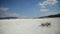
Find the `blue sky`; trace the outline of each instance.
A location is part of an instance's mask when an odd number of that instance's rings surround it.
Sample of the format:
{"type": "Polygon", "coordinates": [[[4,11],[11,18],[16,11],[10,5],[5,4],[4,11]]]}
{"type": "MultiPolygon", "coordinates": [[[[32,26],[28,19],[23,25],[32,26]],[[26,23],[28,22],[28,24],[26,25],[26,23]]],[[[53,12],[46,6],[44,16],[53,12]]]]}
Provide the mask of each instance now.
{"type": "Polygon", "coordinates": [[[0,0],[0,14],[4,16],[13,16],[26,17],[36,17],[47,16],[48,15],[60,13],[60,0],[0,0]]]}

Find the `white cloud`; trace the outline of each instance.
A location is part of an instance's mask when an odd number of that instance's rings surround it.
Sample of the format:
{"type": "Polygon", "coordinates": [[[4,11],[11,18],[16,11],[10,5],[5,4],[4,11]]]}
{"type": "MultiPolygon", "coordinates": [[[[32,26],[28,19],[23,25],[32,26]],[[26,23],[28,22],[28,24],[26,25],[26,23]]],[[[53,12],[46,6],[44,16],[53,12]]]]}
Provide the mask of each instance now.
{"type": "Polygon", "coordinates": [[[16,13],[10,13],[5,15],[7,17],[20,17],[20,15],[16,13]]]}
{"type": "Polygon", "coordinates": [[[42,3],[40,3],[39,2],[40,6],[45,7],[47,5],[54,5],[59,1],[55,0],[47,0],[42,3]]]}
{"type": "Polygon", "coordinates": [[[21,17],[21,15],[17,13],[7,13],[0,15],[0,17],[21,17]]]}
{"type": "Polygon", "coordinates": [[[42,12],[48,12],[50,10],[48,9],[43,8],[39,10],[42,12]]]}
{"type": "Polygon", "coordinates": [[[9,10],[9,8],[0,8],[0,11],[5,11],[9,10]]]}
{"type": "Polygon", "coordinates": [[[38,4],[41,6],[40,11],[45,12],[50,10],[45,8],[47,7],[45,6],[53,6],[54,5],[59,1],[55,0],[48,0],[44,1],[41,3],[38,4]]]}

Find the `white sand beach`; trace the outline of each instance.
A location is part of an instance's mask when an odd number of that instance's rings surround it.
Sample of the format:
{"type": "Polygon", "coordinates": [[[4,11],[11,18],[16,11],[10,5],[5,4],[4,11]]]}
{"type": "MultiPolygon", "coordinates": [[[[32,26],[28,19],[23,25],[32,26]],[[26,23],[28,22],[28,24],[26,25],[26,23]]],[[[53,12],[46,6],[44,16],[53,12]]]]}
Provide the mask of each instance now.
{"type": "Polygon", "coordinates": [[[60,34],[60,18],[45,18],[41,19],[8,19],[0,20],[0,34],[60,34]],[[39,26],[43,23],[47,23],[48,22],[52,24],[48,27],[44,26],[45,27],[41,26],[39,26]]]}

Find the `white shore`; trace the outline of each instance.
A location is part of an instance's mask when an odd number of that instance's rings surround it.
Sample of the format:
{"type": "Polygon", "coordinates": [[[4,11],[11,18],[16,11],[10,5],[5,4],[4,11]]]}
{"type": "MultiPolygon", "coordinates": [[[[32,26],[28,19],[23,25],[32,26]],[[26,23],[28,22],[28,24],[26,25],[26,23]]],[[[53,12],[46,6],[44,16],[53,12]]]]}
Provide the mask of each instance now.
{"type": "Polygon", "coordinates": [[[60,18],[46,18],[42,19],[8,19],[0,20],[0,34],[60,34],[60,18]],[[52,24],[48,27],[45,27],[39,26],[43,23],[44,23],[48,22],[52,24]]]}

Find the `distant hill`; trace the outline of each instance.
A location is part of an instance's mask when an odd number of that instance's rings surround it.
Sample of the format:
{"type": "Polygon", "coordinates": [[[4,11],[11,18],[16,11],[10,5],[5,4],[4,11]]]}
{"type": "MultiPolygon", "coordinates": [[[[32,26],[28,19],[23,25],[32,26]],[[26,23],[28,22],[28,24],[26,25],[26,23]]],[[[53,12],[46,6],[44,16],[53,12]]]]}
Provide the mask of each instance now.
{"type": "MultiPolygon", "coordinates": [[[[60,14],[55,14],[57,15],[52,15],[40,17],[35,17],[38,18],[51,18],[60,17],[60,14]]],[[[0,19],[17,19],[19,17],[1,17],[0,19]]],[[[33,19],[35,19],[34,17],[33,19]]]]}
{"type": "Polygon", "coordinates": [[[52,15],[40,17],[36,17],[39,18],[49,18],[60,17],[60,14],[55,14],[57,15],[52,15]]]}
{"type": "Polygon", "coordinates": [[[16,19],[18,17],[3,17],[1,18],[0,19],[16,19]]]}

